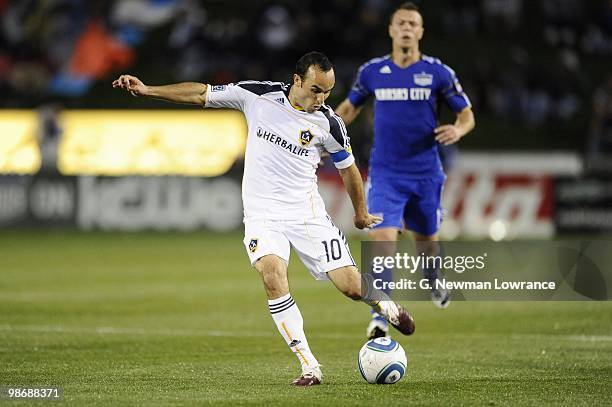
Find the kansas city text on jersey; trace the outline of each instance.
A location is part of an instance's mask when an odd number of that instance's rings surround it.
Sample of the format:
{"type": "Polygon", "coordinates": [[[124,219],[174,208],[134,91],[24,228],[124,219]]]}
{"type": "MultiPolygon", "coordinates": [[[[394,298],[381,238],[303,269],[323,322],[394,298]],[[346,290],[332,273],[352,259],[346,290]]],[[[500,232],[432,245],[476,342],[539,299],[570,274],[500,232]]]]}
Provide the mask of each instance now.
{"type": "Polygon", "coordinates": [[[431,93],[431,89],[425,88],[380,88],[375,90],[376,101],[392,101],[417,100],[415,101],[429,100],[431,93]]]}

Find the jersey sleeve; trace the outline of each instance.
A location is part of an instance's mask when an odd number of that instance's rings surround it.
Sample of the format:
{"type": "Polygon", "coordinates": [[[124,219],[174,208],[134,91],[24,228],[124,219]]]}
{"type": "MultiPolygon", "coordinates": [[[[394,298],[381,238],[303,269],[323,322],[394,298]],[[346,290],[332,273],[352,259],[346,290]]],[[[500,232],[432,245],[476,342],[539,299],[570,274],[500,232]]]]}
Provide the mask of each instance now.
{"type": "Polygon", "coordinates": [[[228,108],[240,110],[246,113],[246,111],[250,105],[257,97],[257,95],[245,89],[237,84],[232,83],[225,85],[209,85],[207,90],[205,106],[207,108],[228,108]]]}
{"type": "Polygon", "coordinates": [[[368,65],[364,63],[359,69],[348,96],[349,101],[355,106],[358,107],[364,104],[367,100],[371,93],[372,93],[368,85],[367,76],[367,72],[364,68],[368,65]]]}
{"type": "Polygon", "coordinates": [[[453,112],[458,113],[467,107],[471,107],[471,103],[467,95],[464,91],[454,71],[449,67],[445,65],[442,65],[441,84],[440,91],[447,105],[453,112]]]}
{"type": "Polygon", "coordinates": [[[325,150],[329,152],[336,168],[343,169],[350,167],[355,162],[350,145],[350,140],[347,134],[345,125],[341,118],[334,113],[330,108],[326,115],[330,125],[329,135],[324,139],[323,144],[325,150]]]}

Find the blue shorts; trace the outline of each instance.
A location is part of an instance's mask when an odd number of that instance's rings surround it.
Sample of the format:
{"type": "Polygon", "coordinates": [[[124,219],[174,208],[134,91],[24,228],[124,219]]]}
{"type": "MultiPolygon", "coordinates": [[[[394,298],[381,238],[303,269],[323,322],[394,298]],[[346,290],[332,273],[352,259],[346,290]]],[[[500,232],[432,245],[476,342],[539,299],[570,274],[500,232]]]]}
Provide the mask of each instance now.
{"type": "Polygon", "coordinates": [[[391,227],[400,229],[405,228],[425,236],[431,236],[438,232],[442,219],[441,195],[445,179],[409,179],[397,177],[387,174],[369,173],[366,189],[368,210],[373,215],[382,215],[384,219],[376,228],[391,227]]]}

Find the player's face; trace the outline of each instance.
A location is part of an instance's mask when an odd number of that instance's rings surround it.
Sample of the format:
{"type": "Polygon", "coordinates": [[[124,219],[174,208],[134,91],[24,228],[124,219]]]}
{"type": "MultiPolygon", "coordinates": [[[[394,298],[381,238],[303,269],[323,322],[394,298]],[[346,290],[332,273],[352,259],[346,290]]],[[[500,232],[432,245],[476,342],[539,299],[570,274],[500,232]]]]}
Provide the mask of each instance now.
{"type": "Polygon", "coordinates": [[[394,14],[389,27],[389,34],[392,40],[394,46],[405,48],[413,48],[417,46],[419,41],[422,39],[424,30],[422,17],[419,12],[411,10],[399,10],[394,14]]]}
{"type": "Polygon", "coordinates": [[[323,72],[314,66],[310,66],[303,80],[296,74],[294,74],[294,85],[296,89],[296,101],[306,112],[311,113],[319,109],[331,93],[331,91],[335,84],[335,75],[333,69],[323,72]]]}

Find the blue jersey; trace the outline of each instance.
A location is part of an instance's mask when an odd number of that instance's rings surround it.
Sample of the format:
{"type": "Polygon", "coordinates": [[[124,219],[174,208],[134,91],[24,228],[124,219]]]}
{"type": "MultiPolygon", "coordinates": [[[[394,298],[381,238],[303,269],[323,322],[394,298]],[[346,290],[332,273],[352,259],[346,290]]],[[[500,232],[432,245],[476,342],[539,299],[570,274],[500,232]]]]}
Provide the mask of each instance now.
{"type": "Polygon", "coordinates": [[[445,65],[438,59],[423,55],[419,61],[405,68],[400,68],[392,61],[391,55],[385,57],[372,59],[360,67],[356,78],[348,97],[352,104],[357,107],[363,105],[372,94],[375,98],[374,109],[374,140],[370,162],[370,170],[386,172],[409,178],[445,178],[440,160],[434,130],[438,125],[437,111],[439,102],[444,102],[454,112],[459,112],[471,105],[452,69],[445,65]]]}

